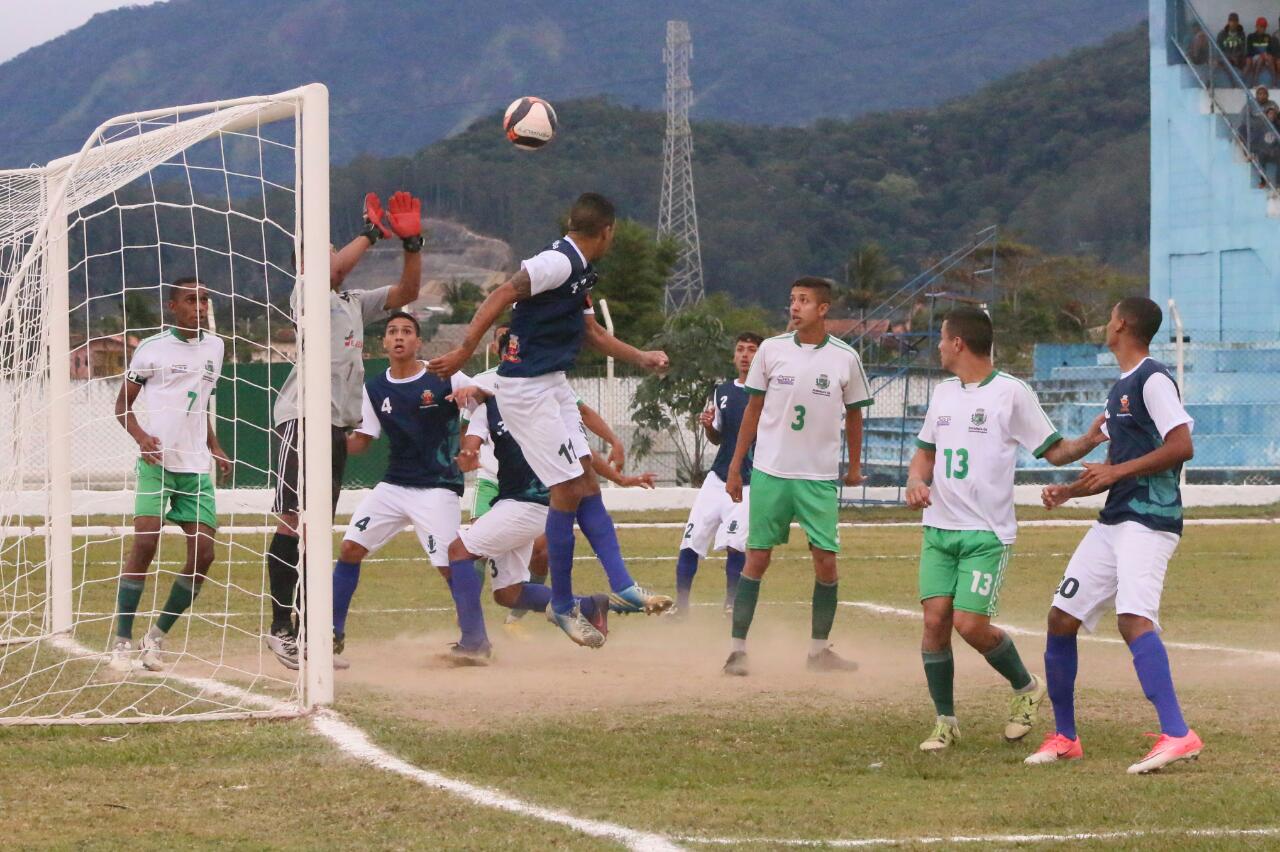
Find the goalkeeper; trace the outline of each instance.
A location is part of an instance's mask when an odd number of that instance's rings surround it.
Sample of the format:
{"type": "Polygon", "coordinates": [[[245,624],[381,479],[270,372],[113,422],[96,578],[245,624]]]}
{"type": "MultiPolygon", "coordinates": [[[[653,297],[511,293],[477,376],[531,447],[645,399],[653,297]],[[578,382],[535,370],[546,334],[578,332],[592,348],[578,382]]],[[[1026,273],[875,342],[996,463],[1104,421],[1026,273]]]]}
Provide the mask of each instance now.
{"type": "Polygon", "coordinates": [[[211,462],[216,460],[220,474],[225,477],[232,466],[209,423],[210,402],[223,365],[224,343],[218,336],[205,331],[210,304],[209,293],[195,278],[187,277],[168,285],[167,302],[172,325],[141,342],[133,355],[115,406],[115,417],[139,446],[133,543],[118,584],[111,666],[126,672],[139,667],[158,672],[162,667],[163,638],[199,593],[214,556],[213,543],[218,524],[213,483],[210,476],[211,462]],[[175,578],[163,609],[136,651],[132,643],[134,619],[158,545],[164,519],[179,525],[187,538],[186,561],[182,572],[175,578]],[[140,398],[145,414],[134,411],[140,398]]]}
{"type": "MultiPolygon", "coordinates": [[[[423,244],[420,201],[407,192],[396,192],[389,200],[385,215],[377,194],[369,193],[365,199],[365,226],[361,233],[340,251],[332,251],[330,267],[330,346],[332,457],[332,509],[336,509],[347,458],[347,434],[362,422],[361,410],[364,379],[363,350],[365,328],[418,299],[421,276],[421,251],[423,244]],[[342,291],[342,283],[367,249],[381,238],[400,237],[404,249],[402,274],[397,284],[368,290],[342,291]]],[[[298,401],[298,372],[291,371],[280,391],[274,410],[274,430],[277,442],[273,512],[279,517],[277,527],[269,546],[266,561],[272,600],[272,625],[265,641],[282,664],[291,670],[299,668],[296,615],[300,602],[295,594],[299,587],[299,449],[302,424],[298,401]]],[[[290,300],[296,318],[302,294],[296,286],[290,300]]]]}

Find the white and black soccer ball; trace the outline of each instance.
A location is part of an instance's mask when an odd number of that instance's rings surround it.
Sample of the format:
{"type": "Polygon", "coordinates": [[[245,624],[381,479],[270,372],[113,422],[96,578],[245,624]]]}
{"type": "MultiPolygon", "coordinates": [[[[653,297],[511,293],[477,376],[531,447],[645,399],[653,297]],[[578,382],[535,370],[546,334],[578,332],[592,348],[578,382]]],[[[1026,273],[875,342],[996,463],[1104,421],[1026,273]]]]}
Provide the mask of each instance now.
{"type": "Polygon", "coordinates": [[[517,99],[507,109],[504,116],[503,124],[508,140],[520,149],[533,150],[542,147],[554,137],[558,124],[556,114],[551,104],[541,98],[529,96],[517,99]]]}

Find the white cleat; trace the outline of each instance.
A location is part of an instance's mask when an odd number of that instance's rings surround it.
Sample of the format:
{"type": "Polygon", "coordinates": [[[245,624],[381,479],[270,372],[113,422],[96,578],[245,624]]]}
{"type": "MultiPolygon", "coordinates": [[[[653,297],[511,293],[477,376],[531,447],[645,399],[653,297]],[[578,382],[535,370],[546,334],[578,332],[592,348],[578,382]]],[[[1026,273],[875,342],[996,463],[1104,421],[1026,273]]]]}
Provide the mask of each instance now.
{"type": "Polygon", "coordinates": [[[111,648],[109,666],[120,672],[131,672],[136,668],[135,653],[131,640],[118,637],[111,648]]]}
{"type": "Polygon", "coordinates": [[[163,650],[163,634],[153,634],[149,632],[141,640],[140,647],[141,651],[139,659],[140,666],[147,671],[156,672],[162,671],[164,667],[159,656],[163,650]]]}

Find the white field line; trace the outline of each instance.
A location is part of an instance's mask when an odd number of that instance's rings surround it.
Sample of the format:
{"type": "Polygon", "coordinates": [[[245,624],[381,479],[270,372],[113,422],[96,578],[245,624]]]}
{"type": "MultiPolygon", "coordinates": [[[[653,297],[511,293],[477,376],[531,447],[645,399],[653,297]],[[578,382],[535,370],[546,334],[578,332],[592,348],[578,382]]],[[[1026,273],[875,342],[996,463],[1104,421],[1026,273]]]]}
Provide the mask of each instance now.
{"type": "Polygon", "coordinates": [[[1025,834],[855,838],[823,840],[776,838],[732,838],[681,836],[674,838],[681,842],[705,845],[758,845],[774,847],[833,848],[867,848],[891,846],[983,844],[1066,843],[1136,839],[1146,837],[1188,838],[1243,838],[1280,836],[1280,828],[1268,827],[1249,829],[1221,828],[1195,829],[1147,829],[1059,834],[1025,834]]]}
{"type": "MultiPolygon", "coordinates": [[[[1273,525],[1280,524],[1280,518],[1195,518],[1184,520],[1184,526],[1218,526],[1273,525]]],[[[123,525],[85,525],[73,527],[73,534],[83,536],[121,536],[133,534],[132,526],[123,525]]],[[[1095,523],[1095,519],[1039,519],[1019,522],[1019,527],[1029,528],[1046,527],[1088,527],[1095,523]]],[[[916,521],[901,521],[897,522],[839,522],[838,527],[847,529],[870,528],[920,527],[920,523],[916,521]]],[[[43,534],[48,531],[45,525],[16,525],[0,527],[0,538],[43,534]]],[[[681,529],[687,525],[683,522],[619,522],[614,525],[619,529],[681,529]]],[[[219,532],[233,535],[244,534],[268,534],[277,528],[273,525],[236,525],[219,527],[219,532]]],[[[345,532],[348,525],[334,524],[334,532],[345,532]]],[[[412,526],[406,526],[402,532],[412,532],[412,526]]],[[[792,523],[790,528],[799,529],[799,523],[792,523]]]]}

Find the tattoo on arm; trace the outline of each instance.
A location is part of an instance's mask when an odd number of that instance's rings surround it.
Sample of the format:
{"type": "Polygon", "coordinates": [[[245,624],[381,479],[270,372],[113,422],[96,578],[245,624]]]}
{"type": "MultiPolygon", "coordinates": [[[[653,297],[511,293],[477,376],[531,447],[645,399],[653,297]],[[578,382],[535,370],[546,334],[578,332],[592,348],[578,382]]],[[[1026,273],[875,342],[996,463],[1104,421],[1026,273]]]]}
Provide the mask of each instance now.
{"type": "Polygon", "coordinates": [[[517,301],[530,298],[532,294],[532,283],[528,273],[523,267],[511,278],[511,283],[515,291],[517,301]]]}

